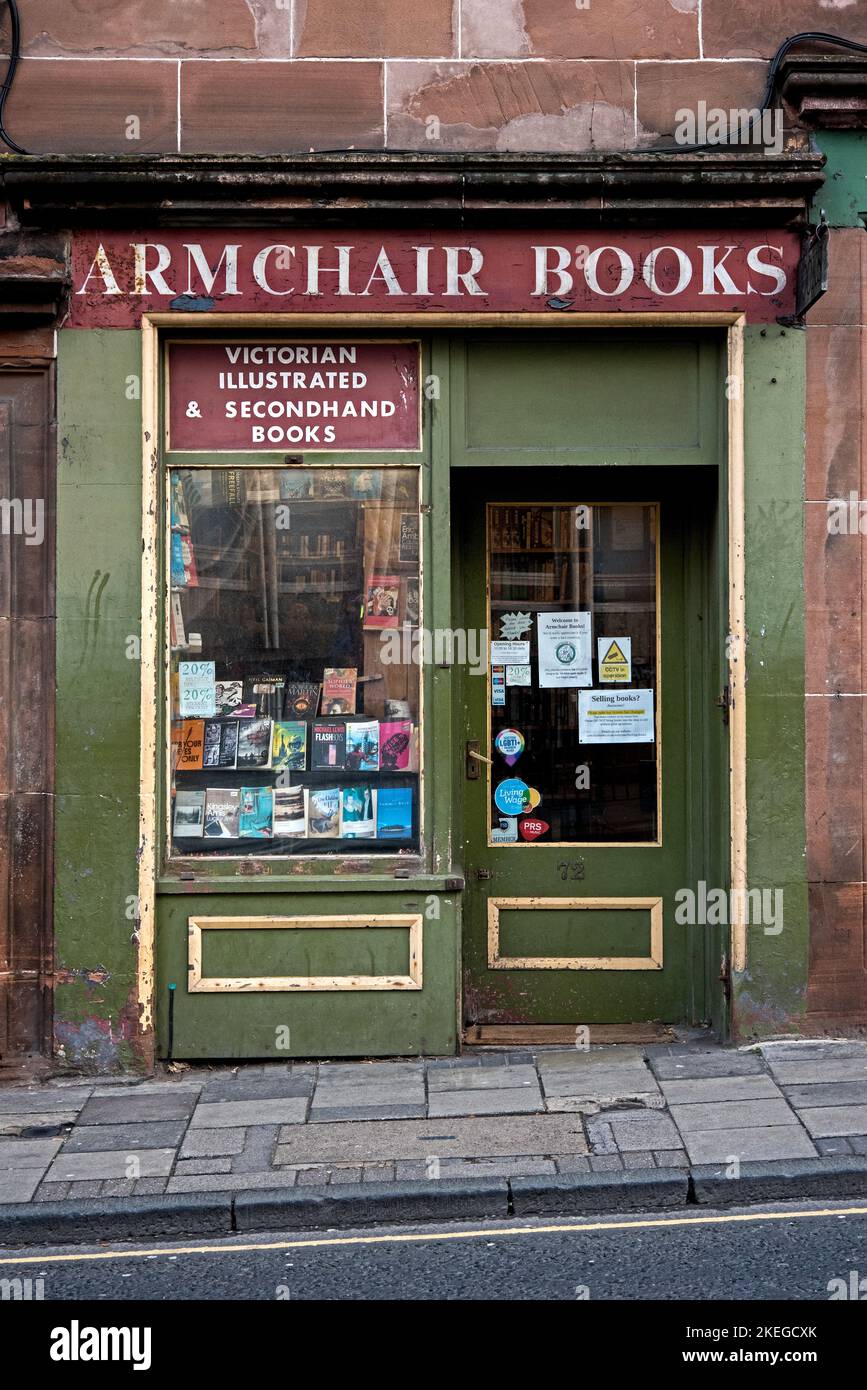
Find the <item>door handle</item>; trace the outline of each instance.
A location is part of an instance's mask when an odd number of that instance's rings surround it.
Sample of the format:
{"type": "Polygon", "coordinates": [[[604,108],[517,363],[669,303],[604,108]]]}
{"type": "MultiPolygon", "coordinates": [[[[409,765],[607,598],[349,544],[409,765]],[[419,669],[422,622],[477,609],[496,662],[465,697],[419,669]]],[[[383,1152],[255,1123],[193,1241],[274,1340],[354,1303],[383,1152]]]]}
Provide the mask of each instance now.
{"type": "Polygon", "coordinates": [[[492,766],[494,761],[479,752],[479,739],[467,740],[466,747],[466,776],[468,780],[478,780],[480,775],[479,764],[484,763],[492,766]]]}

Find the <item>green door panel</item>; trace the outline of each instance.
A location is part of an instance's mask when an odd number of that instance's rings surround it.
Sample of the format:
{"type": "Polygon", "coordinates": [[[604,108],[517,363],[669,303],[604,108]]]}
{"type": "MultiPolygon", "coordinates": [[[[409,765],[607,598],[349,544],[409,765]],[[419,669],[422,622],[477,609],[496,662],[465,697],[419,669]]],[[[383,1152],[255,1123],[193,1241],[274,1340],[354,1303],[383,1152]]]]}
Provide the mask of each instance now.
{"type": "MultiPolygon", "coordinates": [[[[720,823],[725,813],[725,789],[720,776],[725,732],[716,699],[722,687],[719,590],[709,570],[709,558],[724,552],[714,546],[717,512],[717,471],[644,468],[618,471],[575,467],[502,473],[480,469],[455,476],[461,523],[456,549],[462,577],[459,600],[467,630],[487,628],[485,503],[570,502],[576,504],[650,502],[659,503],[659,557],[661,737],[661,843],[488,843],[489,780],[520,775],[521,765],[508,769],[487,742],[489,681],[467,673],[460,687],[466,735],[495,760],[480,778],[463,778],[463,835],[467,888],[464,897],[464,1016],[466,1024],[599,1024],[655,1020],[686,1024],[707,1017],[707,961],[718,945],[704,926],[679,926],[674,919],[677,890],[700,880],[723,882],[720,823]],[[661,969],[650,901],[662,926],[661,969]]],[[[561,737],[552,728],[527,726],[526,767],[532,767],[532,742],[561,737]]],[[[573,730],[575,764],[583,757],[573,730]]],[[[545,816],[545,787],[542,794],[538,815],[545,816]]]]}
{"type": "Polygon", "coordinates": [[[649,465],[717,465],[723,426],[715,389],[721,365],[718,342],[710,336],[661,335],[644,330],[625,335],[562,331],[556,335],[469,335],[453,342],[452,354],[451,465],[528,465],[574,463],[620,466],[638,463],[649,465]]]}
{"type": "Polygon", "coordinates": [[[379,893],[361,891],[336,897],[317,892],[173,894],[161,897],[157,953],[157,1007],[158,1055],[168,1056],[171,1017],[172,1055],[177,1058],[262,1058],[280,1061],[294,1057],[447,1054],[455,1050],[459,912],[456,897],[407,891],[379,893]],[[409,964],[408,930],[402,925],[389,926],[388,917],[421,916],[423,989],[353,987],[351,976],[407,976],[409,964]],[[233,987],[215,992],[187,991],[190,922],[201,924],[202,980],[229,978],[233,987]],[[335,988],[264,990],[244,982],[270,977],[333,977],[335,988]],[[208,930],[207,918],[287,918],[285,926],[266,929],[252,925],[208,930]],[[369,927],[341,926],[340,916],[363,914],[378,919],[369,927]],[[331,919],[329,926],[298,925],[317,918],[331,919]]]}

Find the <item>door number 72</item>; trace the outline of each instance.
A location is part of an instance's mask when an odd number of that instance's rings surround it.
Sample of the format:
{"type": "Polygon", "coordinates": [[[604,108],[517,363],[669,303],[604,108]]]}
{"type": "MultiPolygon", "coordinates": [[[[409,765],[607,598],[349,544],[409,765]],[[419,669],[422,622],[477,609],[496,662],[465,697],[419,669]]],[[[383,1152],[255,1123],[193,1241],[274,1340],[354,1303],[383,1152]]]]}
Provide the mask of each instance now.
{"type": "Polygon", "coordinates": [[[569,861],[560,861],[557,865],[560,878],[564,881],[576,881],[584,879],[585,875],[585,862],[582,858],[569,861]]]}

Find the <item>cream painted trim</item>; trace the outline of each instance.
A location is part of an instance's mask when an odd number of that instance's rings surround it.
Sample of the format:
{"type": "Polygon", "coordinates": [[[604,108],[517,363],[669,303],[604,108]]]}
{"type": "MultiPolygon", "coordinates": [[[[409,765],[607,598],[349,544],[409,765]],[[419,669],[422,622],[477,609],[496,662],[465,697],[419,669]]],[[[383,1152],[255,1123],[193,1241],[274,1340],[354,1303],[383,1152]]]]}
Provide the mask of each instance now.
{"type": "Polygon", "coordinates": [[[193,993],[338,992],[378,991],[415,991],[423,989],[422,952],[423,919],[420,914],[406,915],[372,915],[305,917],[206,917],[190,918],[188,924],[188,992],[193,993]],[[405,929],[409,935],[409,971],[408,975],[326,976],[202,977],[202,933],[206,930],[246,930],[365,929],[378,927],[405,929]]]}
{"type": "Polygon", "coordinates": [[[141,720],[137,930],[139,945],[137,971],[138,1026],[141,1036],[150,1037],[154,1026],[157,791],[158,782],[157,749],[158,636],[160,617],[157,589],[159,570],[159,515],[160,463],[157,433],[159,412],[158,383],[159,338],[157,332],[145,315],[142,321],[142,526],[140,660],[140,716],[141,720]]]}
{"type": "Polygon", "coordinates": [[[492,969],[523,970],[536,969],[559,970],[661,970],[663,966],[663,901],[661,897],[621,898],[560,898],[530,897],[526,898],[489,898],[487,906],[488,922],[488,966],[492,969]],[[499,918],[501,909],[522,910],[648,910],[650,917],[650,954],[646,957],[505,957],[500,954],[500,931],[499,918]]]}
{"type": "Polygon", "coordinates": [[[745,531],[744,378],[744,318],[740,317],[728,330],[728,562],[729,602],[728,667],[730,696],[729,727],[730,783],[729,803],[730,825],[730,872],[733,906],[731,929],[731,964],[733,971],[743,972],[747,961],[747,936],[744,910],[747,881],[746,705],[745,531]]]}
{"type": "Polygon", "coordinates": [[[363,327],[393,330],[398,333],[407,328],[416,329],[451,327],[472,331],[474,327],[553,328],[575,331],[585,327],[727,327],[744,321],[743,315],[733,312],[601,312],[597,313],[519,312],[465,312],[424,311],[415,313],[385,312],[338,313],[290,313],[156,312],[142,315],[142,325],[146,321],[158,328],[170,327],[255,328],[279,328],[290,333],[299,329],[334,328],[351,332],[363,327]]]}

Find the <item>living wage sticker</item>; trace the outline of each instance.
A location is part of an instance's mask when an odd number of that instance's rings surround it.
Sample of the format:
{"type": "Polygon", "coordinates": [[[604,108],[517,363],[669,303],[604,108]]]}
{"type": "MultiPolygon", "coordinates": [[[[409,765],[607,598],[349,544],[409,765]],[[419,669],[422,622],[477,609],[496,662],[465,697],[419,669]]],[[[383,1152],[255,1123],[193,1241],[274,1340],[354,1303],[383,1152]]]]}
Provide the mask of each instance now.
{"type": "Polygon", "coordinates": [[[511,778],[500,782],[495,791],[494,796],[495,805],[502,815],[506,816],[515,817],[525,810],[529,809],[531,801],[531,790],[521,779],[511,778]]]}
{"type": "Polygon", "coordinates": [[[180,717],[210,718],[215,716],[217,711],[216,700],[215,661],[180,661],[179,666],[179,695],[180,717]]]}
{"type": "Polygon", "coordinates": [[[518,730],[510,728],[506,728],[499,731],[494,741],[496,749],[501,755],[508,766],[513,766],[525,749],[525,739],[522,733],[518,730]]]}

